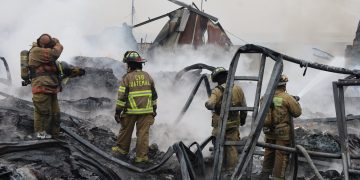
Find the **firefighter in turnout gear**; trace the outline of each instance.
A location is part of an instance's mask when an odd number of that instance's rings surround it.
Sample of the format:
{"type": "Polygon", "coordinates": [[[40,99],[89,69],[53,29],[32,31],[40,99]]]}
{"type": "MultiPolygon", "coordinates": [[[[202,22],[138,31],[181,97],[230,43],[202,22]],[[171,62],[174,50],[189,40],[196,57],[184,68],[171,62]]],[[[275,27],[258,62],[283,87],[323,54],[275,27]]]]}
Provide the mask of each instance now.
{"type": "MultiPolygon", "coordinates": [[[[211,77],[212,81],[218,84],[212,91],[211,95],[205,105],[206,108],[213,111],[212,116],[212,128],[213,126],[212,135],[218,137],[220,130],[220,125],[221,121],[220,116],[220,112],[223,94],[225,88],[228,71],[222,67],[218,67],[212,72],[211,77]]],[[[247,115],[247,111],[231,111],[227,120],[225,138],[230,141],[239,141],[240,137],[239,126],[244,126],[247,115]]],[[[238,157],[238,152],[236,146],[226,146],[224,149],[224,171],[233,171],[237,163],[238,157]]],[[[237,85],[233,85],[232,91],[231,106],[237,106],[246,107],[246,100],[242,88],[237,85]]]]}
{"type": "MultiPolygon", "coordinates": [[[[289,95],[286,91],[286,83],[288,82],[288,78],[284,75],[281,75],[273,100],[272,104],[266,117],[263,130],[265,135],[265,142],[284,146],[290,146],[292,141],[291,134],[292,130],[290,124],[293,117],[295,118],[300,116],[302,112],[301,106],[298,102],[299,98],[289,95]]],[[[274,150],[269,148],[265,148],[265,152],[264,156],[263,167],[261,175],[261,179],[269,179],[269,176],[272,174],[273,179],[277,180],[281,180],[285,179],[285,173],[287,165],[288,165],[289,153],[284,151],[274,150]]]]}
{"type": "Polygon", "coordinates": [[[153,125],[157,107],[157,94],[154,82],[151,76],[146,72],[142,70],[142,66],[146,61],[140,57],[140,55],[135,51],[127,51],[124,55],[123,62],[127,64],[128,71],[122,78],[118,91],[118,97],[116,107],[115,120],[122,125],[117,140],[117,146],[112,147],[113,154],[123,156],[128,154],[129,152],[132,134],[136,124],[136,134],[137,138],[136,145],[136,152],[135,163],[144,163],[148,162],[149,129],[151,125],[153,125]]]}
{"type": "Polygon", "coordinates": [[[29,75],[32,88],[33,97],[32,98],[34,106],[34,129],[36,138],[40,139],[57,138],[60,130],[60,111],[57,97],[57,93],[61,91],[61,82],[64,77],[72,77],[84,75],[86,73],[83,69],[71,67],[64,62],[61,63],[57,60],[62,52],[63,48],[58,39],[54,38],[47,34],[42,34],[33,45],[28,54],[28,63],[29,75]]]}

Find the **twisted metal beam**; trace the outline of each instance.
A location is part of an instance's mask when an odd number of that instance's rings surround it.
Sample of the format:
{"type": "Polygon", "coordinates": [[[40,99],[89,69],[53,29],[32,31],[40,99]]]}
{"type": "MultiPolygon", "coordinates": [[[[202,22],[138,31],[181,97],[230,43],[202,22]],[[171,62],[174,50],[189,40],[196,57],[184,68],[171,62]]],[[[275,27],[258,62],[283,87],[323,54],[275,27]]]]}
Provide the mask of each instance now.
{"type": "Polygon", "coordinates": [[[324,180],[324,179],[321,174],[320,174],[318,170],[312,161],[310,157],[305,148],[300,145],[296,145],[296,147],[303,155],[306,159],[308,163],[313,170],[315,174],[319,180],[324,180]]]}
{"type": "Polygon", "coordinates": [[[91,156],[87,153],[80,149],[76,147],[75,148],[77,152],[72,153],[72,157],[74,158],[75,162],[72,162],[84,168],[93,172],[94,172],[101,177],[101,179],[117,180],[121,180],[121,178],[110,168],[104,165],[96,159],[91,156]]]}
{"type": "Polygon", "coordinates": [[[191,104],[193,99],[199,88],[203,80],[206,88],[207,94],[209,96],[211,95],[211,91],[209,81],[206,75],[202,75],[199,79],[195,85],[188,98],[185,104],[180,113],[177,117],[175,121],[175,124],[179,123],[182,119],[184,115],[188,109],[191,104]]]}
{"type": "Polygon", "coordinates": [[[165,164],[170,158],[175,153],[178,158],[180,165],[183,179],[195,179],[205,174],[204,169],[201,151],[211,139],[211,137],[204,142],[200,145],[196,143],[192,143],[197,145],[198,150],[194,153],[192,153],[189,148],[188,148],[181,142],[176,143],[172,146],[170,146],[165,154],[159,163],[153,166],[143,169],[135,166],[131,164],[116,158],[110,155],[93,145],[89,142],[75,133],[71,130],[65,126],[61,125],[61,129],[66,133],[76,140],[102,157],[113,162],[114,163],[120,165],[129,169],[136,172],[142,173],[149,172],[155,170],[165,164]],[[192,162],[193,161],[189,160],[194,158],[200,159],[197,163],[200,169],[196,169],[192,166],[192,162]]]}
{"type": "Polygon", "coordinates": [[[0,82],[6,84],[6,85],[10,85],[12,84],[12,80],[10,70],[6,60],[4,57],[0,57],[0,60],[2,60],[6,70],[7,74],[7,79],[1,78],[0,77],[0,82]]]}
{"type": "Polygon", "coordinates": [[[68,151],[69,151],[68,147],[66,147],[66,143],[61,141],[51,139],[49,140],[35,140],[19,142],[13,144],[7,143],[4,146],[1,142],[2,145],[0,145],[0,156],[10,153],[26,151],[35,149],[39,149],[49,147],[57,147],[62,148],[68,151]]]}
{"type": "Polygon", "coordinates": [[[197,63],[192,65],[191,65],[184,68],[176,74],[175,79],[175,80],[179,80],[186,72],[193,70],[200,70],[205,69],[210,71],[211,72],[216,69],[215,67],[205,64],[201,63],[197,63]]]}
{"type": "Polygon", "coordinates": [[[142,173],[147,172],[154,170],[158,168],[168,160],[174,153],[174,151],[172,147],[169,147],[169,148],[163,157],[159,164],[153,166],[146,169],[143,169],[135,166],[131,164],[116,158],[108,154],[102,150],[92,144],[83,138],[78,135],[67,127],[61,125],[61,129],[66,133],[79,142],[93,151],[104,158],[109,160],[117,164],[127,168],[134,171],[142,173]]]}
{"type": "Polygon", "coordinates": [[[289,56],[275,51],[268,48],[257,45],[252,44],[248,44],[238,48],[249,53],[264,53],[266,54],[273,59],[275,59],[272,57],[280,56],[284,59],[283,60],[291,62],[300,65],[300,67],[307,67],[320,70],[325,71],[342,74],[356,75],[354,76],[360,77],[360,70],[354,69],[356,70],[350,70],[350,69],[332,66],[326,65],[323,64],[310,62],[303,60],[295,58],[289,56]]]}

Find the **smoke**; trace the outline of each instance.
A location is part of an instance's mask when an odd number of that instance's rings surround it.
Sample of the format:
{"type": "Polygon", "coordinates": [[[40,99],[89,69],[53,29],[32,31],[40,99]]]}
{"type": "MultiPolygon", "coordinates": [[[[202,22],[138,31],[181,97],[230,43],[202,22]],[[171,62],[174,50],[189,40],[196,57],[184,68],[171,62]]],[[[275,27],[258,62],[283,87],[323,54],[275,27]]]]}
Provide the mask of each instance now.
{"type": "MultiPolygon", "coordinates": [[[[127,50],[136,49],[136,45],[128,27],[122,25],[123,12],[117,15],[118,9],[129,4],[114,0],[105,2],[99,1],[74,0],[54,1],[38,0],[28,1],[15,0],[7,3],[0,13],[0,38],[0,55],[7,59],[12,73],[14,89],[19,89],[20,83],[20,69],[19,54],[21,50],[30,48],[31,43],[43,33],[48,33],[59,39],[64,46],[64,51],[60,59],[67,61],[76,56],[89,56],[110,57],[114,59],[121,59],[122,54],[127,50]]],[[[260,42],[264,45],[291,56],[319,63],[330,64],[331,62],[313,57],[312,47],[316,47],[341,56],[345,46],[327,42],[352,41],[359,15],[355,1],[335,1],[331,3],[324,0],[315,3],[309,0],[300,2],[283,2],[278,0],[270,2],[258,0],[256,1],[230,1],[225,4],[219,1],[208,1],[204,6],[206,11],[219,17],[223,27],[251,42],[260,42]],[[269,42],[286,42],[289,44],[279,44],[264,43],[269,42]]],[[[201,63],[228,68],[234,53],[234,49],[227,51],[211,46],[203,47],[195,50],[190,47],[184,46],[177,50],[161,49],[156,50],[153,57],[145,57],[150,60],[143,68],[154,77],[159,96],[159,107],[151,139],[164,148],[179,140],[200,141],[211,134],[211,114],[204,106],[207,96],[202,85],[188,112],[179,124],[173,124],[197,79],[197,76],[187,75],[179,82],[173,82],[175,74],[184,67],[196,63],[201,63]]],[[[303,117],[317,116],[323,117],[335,114],[332,96],[331,81],[343,77],[329,73],[321,74],[316,70],[308,69],[305,77],[302,76],[304,69],[300,69],[298,65],[285,63],[283,72],[289,76],[288,93],[295,95],[301,93],[302,97],[300,102],[304,110],[303,117]],[[321,78],[320,82],[313,81],[321,78]]],[[[244,75],[248,76],[257,75],[259,61],[254,59],[259,56],[243,56],[239,63],[237,75],[244,75]]],[[[241,83],[249,106],[253,106],[256,84],[252,82],[241,83]]],[[[269,61],[266,67],[265,80],[262,93],[264,93],[270,75],[273,62],[269,61]]],[[[151,5],[147,2],[139,0],[137,4],[139,8],[151,5]]],[[[157,2],[151,6],[163,3],[157,2]]],[[[343,61],[338,57],[336,61],[343,61]]],[[[155,31],[149,28],[149,32],[155,31]]]]}
{"type": "MultiPolygon", "coordinates": [[[[176,124],[175,121],[200,76],[193,72],[188,72],[179,80],[175,82],[175,74],[185,67],[197,63],[203,63],[217,67],[221,66],[227,68],[233,56],[233,50],[229,51],[213,46],[202,47],[196,50],[189,46],[183,46],[176,50],[162,49],[156,49],[151,60],[145,65],[144,70],[152,74],[155,81],[156,88],[159,96],[158,103],[158,115],[155,122],[158,126],[154,125],[152,137],[153,141],[159,144],[160,148],[164,149],[178,141],[184,141],[186,144],[194,141],[200,142],[211,135],[211,112],[206,109],[204,105],[207,99],[207,95],[204,84],[201,84],[200,88],[188,110],[182,120],[176,124]]],[[[210,74],[211,72],[204,70],[201,73],[210,74]]],[[[213,88],[216,85],[212,84],[213,88]]]]}
{"type": "Polygon", "coordinates": [[[2,5],[3,9],[0,12],[0,37],[2,41],[0,41],[0,55],[6,58],[11,69],[14,86],[19,87],[21,83],[20,76],[20,51],[24,49],[30,49],[32,43],[43,33],[48,33],[54,37],[58,38],[64,46],[64,50],[59,60],[69,61],[72,57],[81,55],[94,56],[108,56],[117,59],[121,57],[124,51],[129,50],[136,50],[137,46],[130,29],[119,21],[116,24],[116,18],[107,19],[101,11],[107,9],[107,15],[114,15],[117,6],[118,8],[123,3],[116,1],[108,1],[104,3],[100,1],[73,0],[57,1],[35,0],[30,2],[19,0],[5,2],[7,5],[2,5]]]}
{"type": "MultiPolygon", "coordinates": [[[[251,1],[243,0],[230,0],[225,3],[218,1],[208,1],[204,3],[205,12],[212,14],[218,17],[224,28],[249,42],[257,42],[262,43],[266,42],[299,43],[309,43],[347,42],[353,39],[353,35],[356,30],[356,27],[359,20],[360,13],[356,7],[360,7],[360,2],[355,0],[349,0],[345,1],[337,0],[333,1],[321,0],[315,2],[311,0],[297,1],[287,1],[275,0],[271,1],[263,0],[255,0],[251,1]]],[[[237,42],[242,44],[245,42],[231,36],[237,42]]],[[[185,1],[191,4],[190,0],[185,1]]],[[[198,0],[196,3],[200,3],[198,0]]]]}

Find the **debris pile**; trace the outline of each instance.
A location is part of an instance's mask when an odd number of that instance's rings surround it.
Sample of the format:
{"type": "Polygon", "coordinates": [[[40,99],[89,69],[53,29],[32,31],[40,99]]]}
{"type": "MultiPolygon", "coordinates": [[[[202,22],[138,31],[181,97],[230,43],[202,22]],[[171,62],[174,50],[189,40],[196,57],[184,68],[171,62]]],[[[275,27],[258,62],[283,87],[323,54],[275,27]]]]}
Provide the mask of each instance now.
{"type": "MultiPolygon", "coordinates": [[[[55,140],[36,140],[32,137],[33,129],[33,109],[30,103],[13,97],[9,97],[1,101],[0,114],[0,136],[2,139],[0,146],[0,157],[1,155],[0,166],[5,173],[1,173],[2,177],[19,177],[27,179],[52,179],[56,178],[75,179],[130,179],[130,177],[137,179],[173,179],[177,164],[176,160],[168,161],[169,165],[161,168],[150,173],[138,173],[130,171],[126,168],[117,165],[105,160],[93,151],[90,151],[77,141],[70,136],[64,133],[61,136],[61,141],[55,140]]],[[[63,127],[66,127],[77,133],[85,139],[106,152],[110,153],[111,146],[115,145],[115,135],[110,130],[103,127],[93,127],[89,121],[85,121],[66,114],[62,114],[61,122],[63,127]]],[[[152,145],[150,154],[152,159],[156,162],[158,162],[157,158],[162,158],[163,152],[159,152],[155,145],[152,145]]]]}
{"type": "MultiPolygon", "coordinates": [[[[124,72],[123,67],[110,59],[104,58],[95,58],[77,57],[74,61],[75,65],[83,67],[87,70],[86,76],[69,80],[60,99],[62,128],[64,132],[61,136],[61,141],[55,140],[36,140],[32,137],[33,127],[33,103],[4,94],[0,94],[7,97],[0,102],[0,137],[2,141],[0,145],[0,176],[33,178],[44,179],[62,178],[67,179],[155,179],[175,179],[193,176],[211,176],[211,173],[204,173],[212,170],[213,163],[208,161],[204,162],[202,150],[212,139],[207,139],[203,144],[193,143],[189,147],[180,142],[170,147],[166,153],[160,151],[156,143],[150,146],[149,156],[153,163],[146,167],[138,167],[132,164],[134,157],[134,149],[130,153],[128,159],[120,160],[115,157],[111,156],[111,148],[116,142],[116,136],[110,128],[101,124],[105,122],[116,124],[112,118],[118,84],[118,80],[114,74],[124,72]],[[97,89],[91,92],[87,89],[97,89]],[[176,154],[177,160],[172,154],[176,154]]],[[[340,154],[342,141],[335,133],[325,133],[321,130],[316,130],[319,126],[311,131],[303,128],[297,128],[295,132],[296,143],[303,146],[308,150],[340,154]]],[[[326,178],[336,178],[341,176],[337,171],[329,170],[329,164],[337,162],[324,159],[314,159],[314,163],[323,168],[321,174],[326,178]]],[[[350,134],[349,139],[350,155],[359,155],[359,146],[360,138],[355,134],[350,134]]],[[[312,172],[305,164],[300,164],[304,172],[298,179],[313,178],[312,172]]],[[[357,160],[352,160],[353,168],[358,168],[357,160]]],[[[307,64],[315,67],[324,68],[318,64],[307,64]]],[[[343,69],[329,68],[333,71],[344,71],[343,69]]],[[[298,61],[303,65],[306,61],[298,61]]],[[[266,52],[271,50],[263,48],[266,52]]],[[[255,45],[247,45],[252,48],[255,45]]],[[[165,75],[160,73],[156,76],[165,75]]]]}

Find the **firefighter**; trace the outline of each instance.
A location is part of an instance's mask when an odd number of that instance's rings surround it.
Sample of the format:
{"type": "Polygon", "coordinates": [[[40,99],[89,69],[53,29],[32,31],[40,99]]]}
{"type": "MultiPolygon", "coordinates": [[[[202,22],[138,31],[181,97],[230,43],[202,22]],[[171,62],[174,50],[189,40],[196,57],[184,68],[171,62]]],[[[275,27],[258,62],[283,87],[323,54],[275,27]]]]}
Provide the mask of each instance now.
{"type": "MultiPolygon", "coordinates": [[[[300,116],[302,112],[301,106],[298,102],[299,99],[293,96],[289,95],[286,91],[286,84],[288,80],[287,76],[281,75],[273,100],[268,113],[265,120],[263,129],[265,136],[265,142],[284,146],[290,146],[292,138],[291,137],[291,133],[293,130],[290,125],[293,117],[295,118],[300,116]]],[[[269,179],[269,176],[272,174],[273,179],[278,180],[285,179],[285,172],[288,162],[289,157],[289,153],[284,151],[274,150],[269,148],[265,148],[265,152],[264,156],[263,167],[261,174],[261,179],[269,179]]]]}
{"type": "MultiPolygon", "coordinates": [[[[205,105],[206,108],[213,111],[212,116],[212,128],[213,126],[212,134],[214,137],[218,137],[220,130],[220,112],[223,94],[225,88],[228,71],[222,67],[218,67],[212,72],[211,77],[212,81],[218,84],[212,91],[211,95],[205,105]]],[[[231,111],[228,118],[227,122],[226,127],[225,139],[231,141],[239,141],[240,137],[239,126],[244,126],[247,115],[247,111],[231,111]]],[[[237,163],[238,157],[237,159],[238,153],[236,146],[226,146],[224,152],[224,171],[233,171],[237,163]]],[[[231,106],[237,106],[246,107],[246,100],[242,88],[237,85],[233,85],[232,91],[231,106]]]]}
{"type": "Polygon", "coordinates": [[[57,93],[61,91],[61,76],[66,76],[71,77],[84,75],[86,73],[83,69],[71,67],[64,63],[61,63],[57,61],[62,52],[63,48],[58,39],[52,37],[48,34],[42,34],[32,46],[29,52],[29,67],[33,97],[32,98],[34,106],[34,125],[35,137],[39,139],[57,138],[59,136],[60,126],[60,111],[57,97],[57,93]]]}
{"type": "Polygon", "coordinates": [[[123,77],[118,90],[118,97],[116,105],[115,120],[122,125],[117,140],[117,146],[112,147],[112,151],[114,155],[118,155],[121,157],[125,157],[129,152],[132,134],[136,123],[136,134],[137,138],[136,145],[136,152],[135,163],[145,163],[149,162],[148,154],[149,136],[149,130],[151,125],[153,125],[157,107],[157,93],[155,89],[154,81],[148,73],[142,70],[143,63],[147,62],[135,51],[127,51],[124,55],[123,62],[127,64],[127,72],[123,77]]]}

